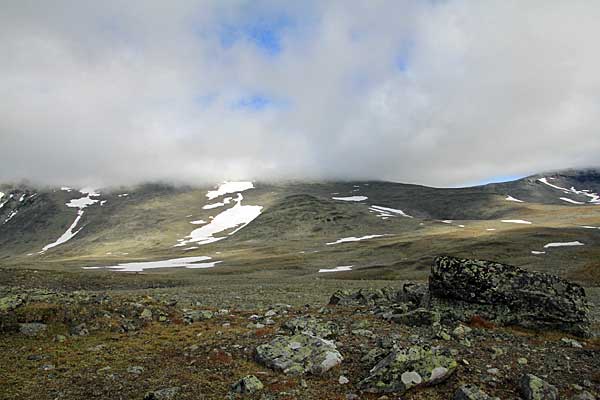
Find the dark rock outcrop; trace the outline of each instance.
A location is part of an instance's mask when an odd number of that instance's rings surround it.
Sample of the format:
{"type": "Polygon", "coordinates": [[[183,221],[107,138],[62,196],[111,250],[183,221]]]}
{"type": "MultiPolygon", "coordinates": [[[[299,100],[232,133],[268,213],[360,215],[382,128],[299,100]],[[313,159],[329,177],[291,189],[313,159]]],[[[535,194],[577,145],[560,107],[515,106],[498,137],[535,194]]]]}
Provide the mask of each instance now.
{"type": "Polygon", "coordinates": [[[430,307],[439,310],[443,316],[461,320],[469,320],[475,316],[484,318],[499,324],[508,325],[512,324],[535,329],[555,329],[582,336],[588,336],[590,323],[584,289],[580,286],[549,274],[532,272],[513,266],[489,261],[462,259],[444,256],[435,258],[429,281],[430,307]]]}

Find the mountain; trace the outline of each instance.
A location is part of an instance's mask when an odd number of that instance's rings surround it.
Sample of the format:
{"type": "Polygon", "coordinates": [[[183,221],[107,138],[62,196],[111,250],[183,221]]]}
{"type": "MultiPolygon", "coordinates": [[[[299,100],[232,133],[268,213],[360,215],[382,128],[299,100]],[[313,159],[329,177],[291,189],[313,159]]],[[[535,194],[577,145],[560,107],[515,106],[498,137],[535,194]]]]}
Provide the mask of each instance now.
{"type": "Polygon", "coordinates": [[[134,187],[100,189],[44,188],[21,185],[0,185],[0,265],[9,267],[70,270],[91,268],[90,273],[122,263],[151,262],[195,257],[189,260],[134,266],[133,270],[165,272],[164,267],[184,266],[195,267],[195,274],[270,272],[284,276],[313,275],[320,278],[369,279],[425,278],[432,257],[442,254],[503,261],[532,269],[553,272],[573,279],[598,282],[600,225],[600,170],[590,169],[561,171],[535,175],[515,181],[463,188],[438,188],[380,181],[263,183],[231,182],[211,187],[179,187],[163,184],[147,184],[134,187]],[[325,273],[318,270],[332,270],[336,273],[325,273]]]}

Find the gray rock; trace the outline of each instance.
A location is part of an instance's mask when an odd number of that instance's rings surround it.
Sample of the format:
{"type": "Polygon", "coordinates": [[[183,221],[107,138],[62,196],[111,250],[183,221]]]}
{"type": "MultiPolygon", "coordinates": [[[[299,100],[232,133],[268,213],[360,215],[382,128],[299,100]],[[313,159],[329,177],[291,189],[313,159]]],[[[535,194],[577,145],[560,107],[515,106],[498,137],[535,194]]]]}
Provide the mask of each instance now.
{"type": "Polygon", "coordinates": [[[530,374],[526,374],[520,379],[519,388],[521,394],[525,400],[554,400],[558,399],[558,391],[556,387],[546,382],[537,376],[530,374]]]}
{"type": "Polygon", "coordinates": [[[436,257],[429,280],[430,305],[455,318],[467,320],[476,314],[499,324],[514,324],[530,328],[560,330],[582,336],[588,336],[590,327],[589,310],[584,289],[578,285],[549,274],[532,272],[513,266],[489,261],[462,259],[451,257],[436,257]]]}
{"type": "Polygon", "coordinates": [[[338,332],[338,328],[337,325],[329,321],[322,321],[318,319],[309,317],[298,317],[285,322],[283,328],[289,331],[293,334],[299,333],[303,333],[324,338],[331,338],[336,336],[338,332]]]}
{"type": "Polygon", "coordinates": [[[211,319],[214,317],[214,312],[207,310],[184,310],[183,318],[185,323],[191,324],[195,322],[211,319]]]}
{"type": "Polygon", "coordinates": [[[476,386],[471,384],[466,384],[468,385],[464,385],[457,390],[454,395],[453,400],[492,400],[493,398],[476,386]]]}
{"type": "Polygon", "coordinates": [[[342,362],[343,358],[333,343],[321,338],[301,333],[289,337],[283,336],[279,336],[269,343],[261,345],[256,348],[256,358],[258,362],[270,368],[282,371],[287,374],[294,375],[300,375],[305,373],[309,373],[315,375],[319,375],[338,365],[342,362]]]}
{"type": "Polygon", "coordinates": [[[144,369],[142,366],[131,366],[127,368],[127,372],[130,373],[137,375],[139,375],[143,373],[144,369]]]}
{"type": "Polygon", "coordinates": [[[176,399],[177,394],[179,391],[179,387],[172,387],[168,388],[165,388],[152,391],[145,394],[143,400],[172,400],[176,399]]]}
{"type": "Polygon", "coordinates": [[[242,378],[237,382],[233,384],[231,390],[236,393],[245,394],[252,394],[261,390],[265,387],[260,380],[256,376],[252,375],[249,375],[242,378]]]}
{"type": "Polygon", "coordinates": [[[47,331],[47,325],[42,323],[21,323],[23,324],[19,324],[19,330],[21,334],[28,336],[36,336],[43,332],[47,331]]]}
{"type": "Polygon", "coordinates": [[[85,336],[89,335],[89,331],[85,323],[82,323],[72,327],[70,331],[71,335],[80,336],[85,336]]]}
{"type": "Polygon", "coordinates": [[[579,393],[572,398],[572,400],[596,400],[596,398],[594,395],[587,391],[582,391],[584,392],[579,393]]]}
{"type": "Polygon", "coordinates": [[[363,390],[376,393],[387,393],[396,392],[402,394],[414,387],[425,385],[426,386],[437,384],[448,378],[455,370],[458,364],[452,357],[437,353],[425,347],[414,346],[407,349],[395,350],[391,352],[374,367],[372,368],[368,377],[359,383],[359,387],[363,390]]]}
{"type": "Polygon", "coordinates": [[[144,309],[140,315],[140,318],[146,320],[152,320],[153,314],[151,310],[147,308],[145,309],[144,309]]]}

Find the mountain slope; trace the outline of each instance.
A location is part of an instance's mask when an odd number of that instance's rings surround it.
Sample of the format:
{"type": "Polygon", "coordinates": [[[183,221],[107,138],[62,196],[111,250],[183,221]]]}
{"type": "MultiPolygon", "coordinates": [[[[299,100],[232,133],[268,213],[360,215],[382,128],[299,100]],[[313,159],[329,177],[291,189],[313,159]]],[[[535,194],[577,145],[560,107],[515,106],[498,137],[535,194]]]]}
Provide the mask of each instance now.
{"type": "Polygon", "coordinates": [[[177,187],[153,184],[127,188],[79,191],[67,188],[37,188],[5,185],[0,187],[0,265],[7,266],[66,269],[109,266],[121,263],[203,256],[212,268],[194,273],[233,273],[271,270],[293,275],[314,274],[319,277],[356,279],[371,278],[423,277],[425,268],[433,256],[444,253],[480,258],[492,258],[535,269],[554,271],[577,278],[579,272],[595,280],[600,238],[600,209],[599,204],[600,174],[596,169],[535,175],[517,181],[465,188],[437,188],[386,182],[254,183],[220,185],[217,191],[209,187],[177,187]],[[339,265],[350,271],[324,274],[319,269],[334,270],[339,265]]]}

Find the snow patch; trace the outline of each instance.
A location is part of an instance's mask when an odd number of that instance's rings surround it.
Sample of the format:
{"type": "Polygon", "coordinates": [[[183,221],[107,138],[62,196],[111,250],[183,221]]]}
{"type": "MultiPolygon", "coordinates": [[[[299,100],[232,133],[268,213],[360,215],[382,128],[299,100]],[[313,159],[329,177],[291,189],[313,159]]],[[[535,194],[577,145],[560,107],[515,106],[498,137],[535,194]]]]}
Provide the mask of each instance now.
{"type": "Polygon", "coordinates": [[[539,255],[546,254],[546,252],[544,251],[531,251],[531,253],[535,255],[539,255]]]}
{"type": "Polygon", "coordinates": [[[120,194],[116,197],[126,197],[130,195],[127,193],[122,193],[124,194],[120,194]]]}
{"type": "Polygon", "coordinates": [[[190,221],[190,224],[199,225],[206,224],[206,221],[202,220],[196,220],[194,221],[190,221]]]}
{"type": "Polygon", "coordinates": [[[79,209],[77,213],[77,217],[68,229],[54,242],[43,247],[43,249],[37,254],[41,254],[49,249],[55,247],[68,241],[72,238],[84,228],[81,228],[75,231],[75,229],[81,218],[84,213],[83,209],[79,209]]]}
{"type": "Polygon", "coordinates": [[[524,224],[532,224],[532,222],[524,220],[516,219],[512,219],[510,220],[501,220],[501,222],[506,223],[524,224]]]}
{"type": "Polygon", "coordinates": [[[413,217],[407,214],[401,210],[392,208],[374,205],[372,205],[369,209],[373,211],[378,212],[384,214],[388,214],[384,216],[394,216],[390,214],[395,214],[400,215],[404,217],[413,218],[413,217]]]}
{"type": "Polygon", "coordinates": [[[560,200],[562,200],[569,203],[574,204],[581,205],[585,204],[584,202],[576,201],[569,198],[564,197],[560,197],[560,200]]]}
{"type": "Polygon", "coordinates": [[[176,247],[183,246],[193,243],[202,245],[215,242],[226,238],[228,236],[214,237],[215,234],[231,229],[236,228],[235,230],[229,233],[229,235],[234,234],[260,215],[263,206],[245,205],[241,204],[243,197],[241,193],[238,193],[238,197],[234,201],[237,203],[232,207],[222,212],[216,216],[207,224],[192,231],[186,238],[177,240],[179,243],[175,245],[176,247]]]}
{"type": "Polygon", "coordinates": [[[242,181],[240,182],[224,182],[218,186],[217,190],[208,191],[206,196],[210,201],[225,194],[241,192],[247,190],[254,188],[253,182],[248,182],[242,181]]]}
{"type": "Polygon", "coordinates": [[[98,267],[83,267],[83,269],[113,269],[120,272],[140,272],[147,269],[168,268],[186,268],[190,269],[203,268],[211,268],[222,261],[204,262],[205,261],[211,260],[211,257],[205,256],[198,256],[196,257],[189,257],[165,260],[160,261],[144,262],[122,263],[114,266],[98,267]]]}
{"type": "MultiPolygon", "coordinates": [[[[562,191],[566,194],[573,194],[582,195],[590,198],[589,203],[600,205],[600,195],[596,193],[591,192],[591,190],[587,189],[582,190],[578,190],[573,187],[569,188],[570,189],[565,188],[549,183],[547,179],[555,179],[553,178],[541,178],[537,180],[551,187],[562,191]]],[[[561,200],[564,200],[562,197],[561,200]]]]}
{"type": "Polygon", "coordinates": [[[232,197],[226,197],[223,202],[219,202],[211,204],[207,204],[201,208],[205,210],[217,208],[231,203],[232,197]]]}
{"type": "Polygon", "coordinates": [[[505,200],[510,201],[516,202],[523,203],[523,201],[515,198],[509,195],[507,195],[507,198],[506,196],[505,200]]]}
{"type": "Polygon", "coordinates": [[[487,228],[486,231],[496,231],[496,228],[487,228]]]}
{"type": "Polygon", "coordinates": [[[60,188],[62,191],[71,192],[73,189],[69,187],[68,187],[62,187],[60,188]]]}
{"type": "Polygon", "coordinates": [[[336,240],[338,241],[326,243],[326,245],[333,245],[341,243],[353,242],[371,239],[386,236],[386,235],[381,234],[378,234],[374,235],[368,235],[360,237],[349,237],[336,240]]]}
{"type": "Polygon", "coordinates": [[[351,271],[353,266],[340,266],[330,269],[319,269],[318,273],[342,272],[340,271],[351,271]]]}
{"type": "Polygon", "coordinates": [[[348,197],[332,197],[332,199],[340,201],[359,202],[369,199],[365,196],[350,196],[348,197]]]}
{"type": "Polygon", "coordinates": [[[544,246],[544,248],[562,247],[571,246],[581,246],[585,244],[578,241],[573,241],[571,242],[563,242],[549,243],[544,246]]]}

